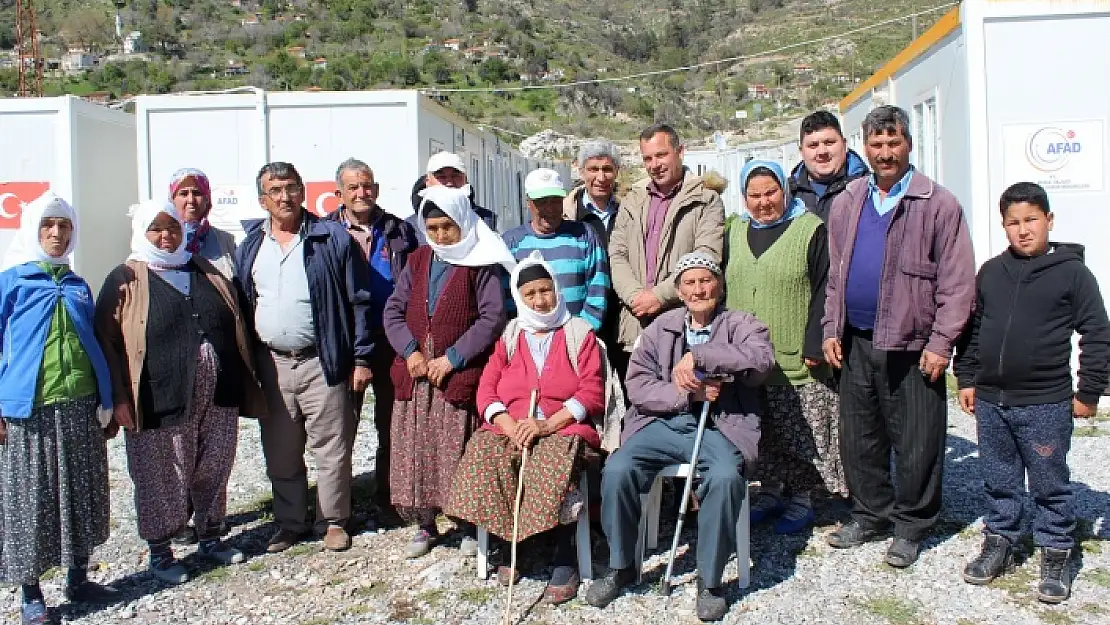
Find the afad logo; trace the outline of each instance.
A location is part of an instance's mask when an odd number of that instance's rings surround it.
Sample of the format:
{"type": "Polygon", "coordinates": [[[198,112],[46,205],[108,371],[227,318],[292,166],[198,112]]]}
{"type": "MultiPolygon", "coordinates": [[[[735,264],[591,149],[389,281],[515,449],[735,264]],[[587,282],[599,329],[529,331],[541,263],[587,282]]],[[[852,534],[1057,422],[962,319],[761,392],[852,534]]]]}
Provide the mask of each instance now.
{"type": "Polygon", "coordinates": [[[1081,153],[1082,147],[1074,130],[1065,130],[1055,127],[1045,127],[1038,130],[1031,135],[1026,146],[1026,156],[1031,165],[1044,172],[1056,172],[1067,166],[1073,156],[1081,153]]]}
{"type": "Polygon", "coordinates": [[[318,216],[322,217],[338,209],[341,202],[339,198],[335,193],[336,189],[336,185],[334,181],[328,181],[326,182],[309,182],[305,184],[305,207],[309,210],[313,212],[318,216]]]}
{"type": "Polygon", "coordinates": [[[0,184],[0,229],[18,229],[20,225],[22,212],[26,205],[38,198],[49,189],[49,182],[9,182],[0,184]]]}

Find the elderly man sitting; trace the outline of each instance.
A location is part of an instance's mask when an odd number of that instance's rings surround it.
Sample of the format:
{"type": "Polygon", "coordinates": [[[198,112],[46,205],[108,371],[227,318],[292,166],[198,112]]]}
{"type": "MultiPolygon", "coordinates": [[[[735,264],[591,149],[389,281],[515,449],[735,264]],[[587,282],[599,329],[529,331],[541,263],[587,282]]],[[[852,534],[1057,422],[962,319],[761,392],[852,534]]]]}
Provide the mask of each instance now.
{"type": "Polygon", "coordinates": [[[680,258],[674,271],[678,293],[685,307],[663,313],[644,331],[632,353],[626,381],[632,406],[626,417],[621,447],[607,460],[602,479],[602,524],[610,546],[610,573],[590,586],[586,602],[602,608],[615,599],[636,577],[634,561],[642,494],[647,493],[659,470],[669,465],[687,462],[691,456],[702,402],[713,402],[697,465],[700,477],[697,556],[698,580],[697,613],[702,620],[720,620],[728,609],[721,582],[725,563],[736,547],[734,529],[746,492],[743,465],[754,465],[759,437],[759,397],[757,389],[775,364],[768,328],[751,314],[723,309],[721,268],[711,257],[695,251],[680,258]],[[731,375],[729,384],[711,380],[731,375]]]}

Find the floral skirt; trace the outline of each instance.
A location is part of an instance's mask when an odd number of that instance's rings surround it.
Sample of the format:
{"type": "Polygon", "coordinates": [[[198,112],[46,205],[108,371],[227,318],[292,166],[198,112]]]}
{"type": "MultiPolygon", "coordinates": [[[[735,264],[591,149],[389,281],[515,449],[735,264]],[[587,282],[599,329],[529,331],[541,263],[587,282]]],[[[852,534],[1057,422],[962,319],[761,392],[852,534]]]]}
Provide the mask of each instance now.
{"type": "Polygon", "coordinates": [[[34,584],[44,572],[56,566],[71,566],[90,555],[95,547],[107,541],[109,534],[109,487],[106,442],[96,413],[97,401],[95,395],[76,400],[34,408],[27,419],[7,419],[7,443],[0,446],[0,582],[15,584],[34,584]]]}
{"type": "Polygon", "coordinates": [[[218,538],[226,516],[227,486],[235,459],[238,433],[238,408],[219,407],[213,403],[218,369],[216,353],[207,341],[201,346],[196,367],[190,415],[179,425],[126,433],[126,447],[129,471],[133,481],[139,534],[146,541],[157,542],[168,539],[184,527],[189,520],[189,507],[192,506],[194,523],[201,538],[218,538]]]}
{"type": "Polygon", "coordinates": [[[832,494],[847,494],[847,489],[839,450],[839,394],[826,383],[819,381],[799,386],[764,386],[765,409],[761,422],[761,432],[757,474],[762,482],[783,484],[787,493],[805,493],[824,490],[832,494]]]}
{"type": "MultiPolygon", "coordinates": [[[[508,437],[486,430],[480,430],[471,440],[457,470],[446,513],[473,523],[506,540],[512,540],[513,513],[522,455],[508,437]]],[[[524,486],[520,511],[519,541],[560,525],[560,510],[568,493],[576,482],[578,473],[586,464],[592,451],[581,437],[554,434],[540,439],[531,449],[524,475],[524,486]]]]}
{"type": "Polygon", "coordinates": [[[455,405],[446,400],[441,390],[434,387],[425,380],[416,382],[412,400],[395,402],[390,429],[390,464],[389,477],[391,502],[402,516],[423,525],[429,524],[434,520],[435,512],[445,507],[458,462],[463,455],[467,441],[478,426],[477,410],[473,404],[455,405]]]}

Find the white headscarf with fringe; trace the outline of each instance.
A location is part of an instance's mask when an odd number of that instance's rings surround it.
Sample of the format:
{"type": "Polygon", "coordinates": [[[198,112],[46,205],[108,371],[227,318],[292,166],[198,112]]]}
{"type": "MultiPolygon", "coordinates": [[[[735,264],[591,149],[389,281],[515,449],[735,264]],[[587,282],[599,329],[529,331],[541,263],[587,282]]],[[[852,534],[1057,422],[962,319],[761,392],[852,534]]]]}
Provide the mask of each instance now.
{"type": "Polygon", "coordinates": [[[26,205],[22,210],[20,226],[0,265],[0,270],[5,270],[15,266],[33,262],[44,262],[56,265],[67,265],[71,263],[71,255],[76,247],[78,235],[76,211],[70,204],[53,192],[48,190],[43,195],[26,205]],[[53,257],[46,253],[40,241],[40,229],[42,220],[49,218],[66,218],[72,223],[72,233],[65,252],[61,256],[53,257]]]}
{"type": "Polygon", "coordinates": [[[477,267],[499,264],[511,272],[516,265],[516,261],[502,239],[482,221],[473,210],[469,195],[470,189],[468,185],[458,189],[442,186],[435,186],[424,189],[418,194],[423,198],[416,216],[419,227],[427,243],[441,260],[453,265],[477,267]],[[427,229],[423,213],[425,206],[429,202],[440,208],[461,230],[461,240],[453,245],[437,245],[427,235],[427,229]]]}

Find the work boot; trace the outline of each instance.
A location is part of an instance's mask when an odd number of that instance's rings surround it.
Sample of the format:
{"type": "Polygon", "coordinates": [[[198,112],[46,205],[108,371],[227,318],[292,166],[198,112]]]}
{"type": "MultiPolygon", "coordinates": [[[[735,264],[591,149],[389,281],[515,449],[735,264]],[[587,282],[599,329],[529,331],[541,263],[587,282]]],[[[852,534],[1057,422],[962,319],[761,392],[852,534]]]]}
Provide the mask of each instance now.
{"type": "Polygon", "coordinates": [[[728,606],[723,587],[711,588],[706,588],[703,581],[699,575],[697,582],[696,612],[699,619],[704,622],[717,621],[723,619],[727,612],[728,606]]]}
{"type": "Polygon", "coordinates": [[[907,568],[916,562],[920,553],[920,543],[915,541],[900,537],[895,537],[888,548],[885,558],[885,562],[889,565],[896,568],[907,568]]]}
{"type": "Polygon", "coordinates": [[[636,578],[636,571],[634,566],[622,569],[612,569],[602,578],[591,583],[586,595],[586,601],[589,605],[603,609],[619,596],[622,590],[633,583],[636,578]]]}
{"type": "Polygon", "coordinates": [[[842,549],[858,547],[866,543],[883,539],[889,536],[889,531],[863,528],[857,521],[853,520],[827,536],[825,541],[832,547],[842,549]]]}
{"type": "Polygon", "coordinates": [[[1002,574],[1013,572],[1014,568],[1013,550],[1008,540],[1002,536],[985,531],[984,539],[980,553],[974,560],[967,564],[963,572],[963,578],[965,582],[975,585],[986,585],[1002,574]]]}
{"type": "Polygon", "coordinates": [[[1038,599],[1042,602],[1055,604],[1063,602],[1069,597],[1072,582],[1070,566],[1071,549],[1056,549],[1044,547],[1042,551],[1041,564],[1041,580],[1038,587],[1038,599]]]}

